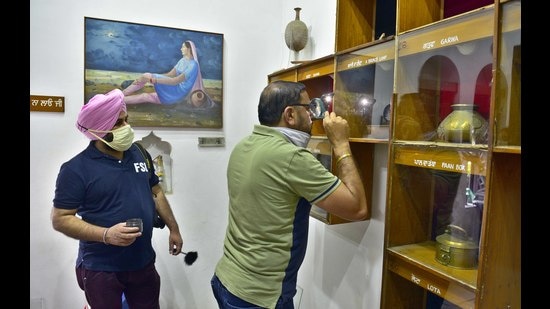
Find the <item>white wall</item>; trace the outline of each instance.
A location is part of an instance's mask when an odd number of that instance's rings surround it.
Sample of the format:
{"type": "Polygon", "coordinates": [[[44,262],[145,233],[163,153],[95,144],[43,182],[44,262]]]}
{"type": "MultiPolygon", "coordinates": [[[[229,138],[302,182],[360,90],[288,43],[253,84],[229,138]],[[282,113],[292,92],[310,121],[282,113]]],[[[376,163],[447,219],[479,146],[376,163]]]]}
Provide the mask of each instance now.
{"type": "MultiPolygon", "coordinates": [[[[157,267],[162,279],[161,307],[171,309],[188,308],[215,309],[216,305],[209,284],[215,264],[220,256],[227,218],[227,198],[225,172],[228,156],[234,144],[250,132],[257,119],[256,109],[260,91],[265,86],[268,74],[289,66],[291,60],[315,59],[333,53],[336,3],[328,0],[278,1],[261,0],[251,1],[201,0],[197,1],[159,0],[155,1],[133,0],[110,1],[106,0],[30,0],[30,95],[65,96],[65,113],[30,112],[30,290],[31,308],[83,308],[85,304],[83,292],[78,288],[74,271],[78,242],[53,230],[49,218],[57,175],[60,165],[85,148],[89,141],[73,126],[83,102],[84,52],[84,16],[219,33],[224,33],[224,129],[133,128],[138,140],[153,132],[172,145],[173,194],[168,195],[184,238],[184,249],[199,251],[199,259],[191,266],[184,265],[183,256],[173,257],[167,253],[168,230],[155,230],[153,240],[157,255],[157,267]],[[310,43],[297,55],[289,52],[284,42],[285,25],[295,16],[293,7],[302,7],[301,18],[310,28],[310,43]],[[198,148],[196,139],[201,136],[225,136],[226,147],[198,148]]],[[[303,288],[300,308],[379,308],[380,293],[387,151],[383,145],[376,145],[374,208],[372,220],[337,226],[327,226],[311,218],[309,249],[299,277],[299,286],[303,288]]]]}

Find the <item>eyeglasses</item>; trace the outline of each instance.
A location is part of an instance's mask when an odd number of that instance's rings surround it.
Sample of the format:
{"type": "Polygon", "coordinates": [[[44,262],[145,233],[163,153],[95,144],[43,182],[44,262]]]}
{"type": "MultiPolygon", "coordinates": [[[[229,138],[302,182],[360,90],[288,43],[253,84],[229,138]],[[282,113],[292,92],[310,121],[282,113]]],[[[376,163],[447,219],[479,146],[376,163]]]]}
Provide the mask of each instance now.
{"type": "Polygon", "coordinates": [[[307,104],[296,103],[292,104],[288,104],[287,106],[301,106],[305,107],[308,111],[312,109],[312,105],[311,103],[307,104]]]}
{"type": "Polygon", "coordinates": [[[330,109],[329,104],[325,103],[322,99],[318,98],[313,98],[310,102],[309,104],[296,103],[287,105],[288,106],[302,106],[306,108],[311,114],[311,118],[312,120],[316,120],[323,119],[325,111],[326,111],[330,109]]]}

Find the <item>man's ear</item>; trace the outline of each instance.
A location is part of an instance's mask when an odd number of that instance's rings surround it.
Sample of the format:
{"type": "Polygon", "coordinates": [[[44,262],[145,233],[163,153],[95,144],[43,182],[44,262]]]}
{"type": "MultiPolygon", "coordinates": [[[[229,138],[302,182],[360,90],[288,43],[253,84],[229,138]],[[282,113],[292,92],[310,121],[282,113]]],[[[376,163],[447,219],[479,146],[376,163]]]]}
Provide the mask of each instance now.
{"type": "Polygon", "coordinates": [[[286,125],[291,126],[295,125],[296,123],[296,117],[295,112],[296,112],[294,108],[287,106],[284,110],[283,112],[282,119],[286,125]]]}

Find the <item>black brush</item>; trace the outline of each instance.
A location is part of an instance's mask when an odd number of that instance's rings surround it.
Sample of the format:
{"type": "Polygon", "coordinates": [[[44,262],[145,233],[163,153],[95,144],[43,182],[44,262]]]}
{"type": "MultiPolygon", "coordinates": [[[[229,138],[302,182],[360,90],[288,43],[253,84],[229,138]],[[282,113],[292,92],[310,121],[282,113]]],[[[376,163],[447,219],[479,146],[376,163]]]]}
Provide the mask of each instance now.
{"type": "Polygon", "coordinates": [[[188,253],[182,251],[181,253],[185,254],[184,261],[187,265],[191,265],[195,262],[198,257],[198,253],[196,251],[192,251],[186,252],[188,253]]]}

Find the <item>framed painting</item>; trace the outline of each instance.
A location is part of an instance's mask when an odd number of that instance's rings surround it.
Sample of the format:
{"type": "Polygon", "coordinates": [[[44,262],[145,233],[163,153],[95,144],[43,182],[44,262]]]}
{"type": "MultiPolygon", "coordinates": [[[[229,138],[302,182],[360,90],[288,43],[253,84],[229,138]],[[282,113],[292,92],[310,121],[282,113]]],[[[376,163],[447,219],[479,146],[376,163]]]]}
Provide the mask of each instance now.
{"type": "Polygon", "coordinates": [[[165,27],[126,22],[85,17],[85,38],[84,103],[94,95],[107,92],[115,88],[121,89],[125,96],[130,125],[138,127],[223,128],[223,34],[165,27]]]}

